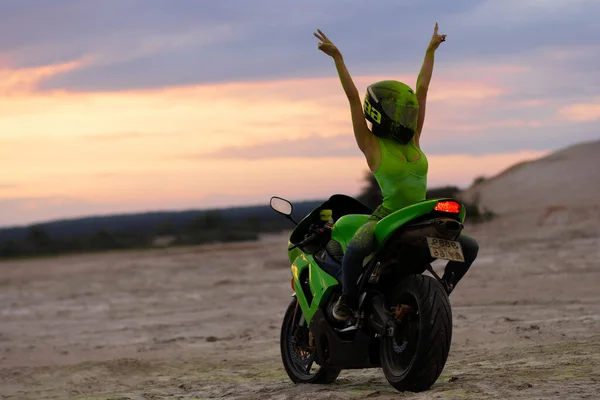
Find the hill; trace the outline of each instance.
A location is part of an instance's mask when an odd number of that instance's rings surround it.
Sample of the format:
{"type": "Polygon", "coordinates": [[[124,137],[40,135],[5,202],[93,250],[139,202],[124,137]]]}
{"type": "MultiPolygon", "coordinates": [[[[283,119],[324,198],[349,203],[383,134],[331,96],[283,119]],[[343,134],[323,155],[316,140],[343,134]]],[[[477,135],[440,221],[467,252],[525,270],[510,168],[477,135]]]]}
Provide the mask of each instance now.
{"type": "Polygon", "coordinates": [[[498,214],[511,214],[535,210],[539,211],[576,209],[581,208],[597,208],[600,204],[600,179],[598,175],[600,171],[600,140],[574,145],[538,159],[513,165],[494,177],[482,181],[460,193],[461,200],[478,203],[480,207],[491,210],[498,214]]]}

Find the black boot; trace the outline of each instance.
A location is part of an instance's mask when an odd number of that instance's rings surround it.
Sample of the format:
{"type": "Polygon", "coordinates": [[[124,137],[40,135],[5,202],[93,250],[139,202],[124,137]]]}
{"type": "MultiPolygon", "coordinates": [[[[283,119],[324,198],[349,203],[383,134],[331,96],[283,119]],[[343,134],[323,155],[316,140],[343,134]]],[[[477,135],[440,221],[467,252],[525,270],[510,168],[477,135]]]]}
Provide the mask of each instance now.
{"type": "Polygon", "coordinates": [[[451,295],[449,294],[454,290],[454,286],[453,283],[444,279],[442,279],[442,284],[447,293],[447,295],[451,295]]]}
{"type": "Polygon", "coordinates": [[[354,316],[355,302],[353,298],[347,295],[342,295],[338,300],[333,309],[333,315],[335,319],[341,321],[345,321],[354,316]]]}
{"type": "Polygon", "coordinates": [[[450,272],[452,273],[445,273],[442,278],[441,282],[444,287],[446,291],[448,296],[449,296],[452,291],[453,291],[455,286],[454,277],[455,276],[454,272],[450,272]]]}

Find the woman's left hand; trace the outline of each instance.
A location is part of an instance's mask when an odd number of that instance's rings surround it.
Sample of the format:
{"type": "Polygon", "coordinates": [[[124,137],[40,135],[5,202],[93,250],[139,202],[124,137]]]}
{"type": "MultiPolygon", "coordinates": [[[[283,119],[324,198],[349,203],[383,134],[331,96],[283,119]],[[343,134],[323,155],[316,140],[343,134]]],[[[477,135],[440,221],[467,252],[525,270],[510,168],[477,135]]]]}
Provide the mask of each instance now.
{"type": "Polygon", "coordinates": [[[429,51],[436,51],[440,44],[446,40],[446,34],[442,34],[442,35],[438,34],[438,23],[436,22],[433,35],[429,45],[428,48],[429,51]]]}
{"type": "Polygon", "coordinates": [[[314,33],[314,36],[320,40],[320,42],[318,45],[318,49],[322,51],[326,54],[333,58],[341,55],[340,51],[322,31],[318,29],[318,33],[314,33]]]}

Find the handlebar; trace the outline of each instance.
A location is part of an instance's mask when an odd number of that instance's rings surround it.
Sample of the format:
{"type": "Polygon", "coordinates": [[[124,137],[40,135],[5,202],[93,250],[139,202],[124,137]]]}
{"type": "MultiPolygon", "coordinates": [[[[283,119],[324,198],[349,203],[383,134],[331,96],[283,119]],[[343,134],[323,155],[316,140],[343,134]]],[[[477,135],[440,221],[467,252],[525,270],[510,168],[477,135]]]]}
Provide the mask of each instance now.
{"type": "Polygon", "coordinates": [[[298,243],[288,248],[288,252],[298,247],[304,246],[318,237],[322,235],[326,232],[326,229],[320,228],[318,231],[305,238],[305,239],[298,243]]]}

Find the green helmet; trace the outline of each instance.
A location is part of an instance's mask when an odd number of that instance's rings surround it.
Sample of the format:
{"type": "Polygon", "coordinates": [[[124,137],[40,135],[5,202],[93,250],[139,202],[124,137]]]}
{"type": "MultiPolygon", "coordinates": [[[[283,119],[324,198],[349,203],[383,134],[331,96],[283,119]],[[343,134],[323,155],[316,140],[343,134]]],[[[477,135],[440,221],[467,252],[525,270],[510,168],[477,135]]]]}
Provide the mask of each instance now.
{"type": "Polygon", "coordinates": [[[408,144],[416,132],[419,109],[418,100],[413,90],[408,86],[401,82],[389,80],[374,83],[367,88],[364,104],[364,108],[365,118],[373,124],[373,132],[376,136],[396,139],[402,143],[408,144]]]}

